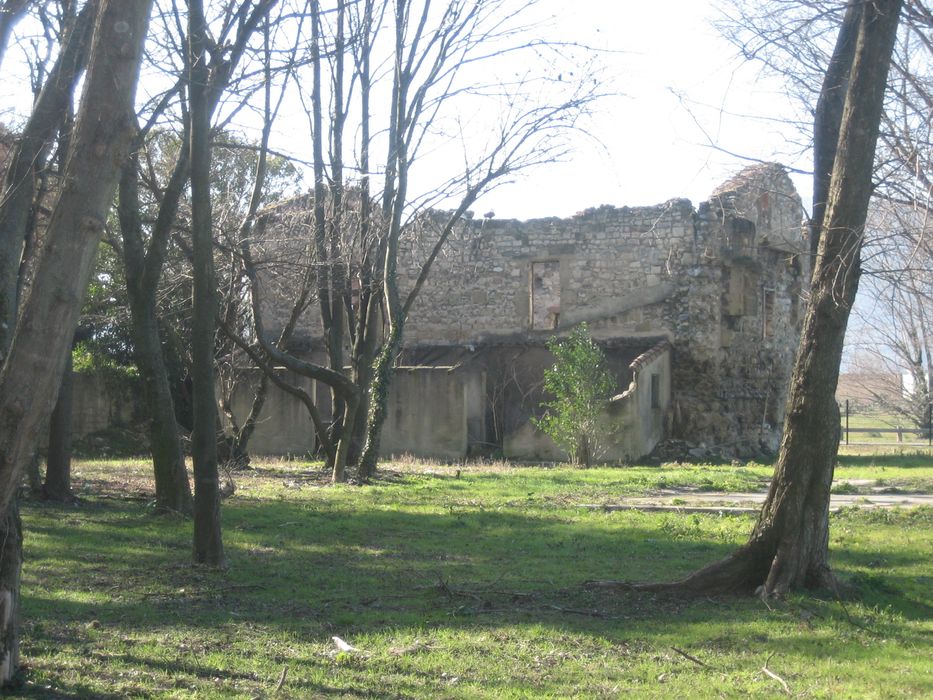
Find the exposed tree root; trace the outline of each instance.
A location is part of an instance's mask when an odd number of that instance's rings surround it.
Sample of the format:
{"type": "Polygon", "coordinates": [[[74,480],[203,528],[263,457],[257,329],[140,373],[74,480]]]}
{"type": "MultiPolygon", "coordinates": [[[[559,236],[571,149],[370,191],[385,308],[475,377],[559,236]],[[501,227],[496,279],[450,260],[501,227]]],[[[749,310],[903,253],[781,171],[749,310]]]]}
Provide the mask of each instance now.
{"type": "Polygon", "coordinates": [[[665,593],[686,597],[699,597],[724,594],[757,595],[766,598],[782,597],[791,589],[799,587],[837,591],[837,581],[827,566],[823,565],[808,568],[804,576],[800,575],[804,565],[799,561],[790,561],[781,555],[779,546],[776,553],[774,545],[768,546],[767,538],[759,538],[751,541],[727,557],[706,566],[678,581],[638,583],[610,580],[585,582],[584,587],[639,592],[665,593]]]}

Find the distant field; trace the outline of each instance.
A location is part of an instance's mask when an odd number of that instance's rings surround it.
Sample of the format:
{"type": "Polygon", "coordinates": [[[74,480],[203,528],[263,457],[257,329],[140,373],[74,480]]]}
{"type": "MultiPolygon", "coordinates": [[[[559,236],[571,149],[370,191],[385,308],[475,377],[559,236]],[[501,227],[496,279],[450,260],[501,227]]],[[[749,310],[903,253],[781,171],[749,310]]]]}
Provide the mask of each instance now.
{"type": "MultiPolygon", "coordinates": [[[[849,436],[849,443],[865,443],[869,444],[898,443],[898,434],[894,432],[885,432],[899,427],[903,429],[901,437],[902,442],[906,444],[913,444],[928,445],[929,441],[925,434],[918,434],[917,429],[906,418],[894,414],[878,412],[850,414],[848,418],[849,436]]],[[[843,410],[841,422],[843,432],[841,441],[845,442],[846,417],[843,410]]]]}
{"type": "MultiPolygon", "coordinates": [[[[930,660],[933,625],[933,509],[840,512],[831,519],[832,565],[854,593],[844,608],[835,600],[800,596],[766,605],[757,599],[724,597],[691,601],[586,588],[587,579],[662,580],[677,578],[729,552],[746,538],[754,517],[588,510],[579,504],[643,493],[674,484],[725,490],[762,488],[771,472],[768,465],[569,469],[498,464],[446,466],[423,462],[395,463],[371,486],[329,486],[318,463],[262,462],[259,469],[237,476],[237,493],[224,503],[223,519],[229,570],[217,571],[189,566],[190,521],[150,515],[151,486],[146,462],[77,462],[74,480],[83,497],[77,508],[26,502],[26,560],[23,585],[25,677],[14,697],[47,698],[473,698],[764,697],[853,698],[922,697],[933,687],[930,660]],[[357,649],[338,650],[334,635],[357,649]]],[[[868,479],[929,478],[933,473],[929,456],[846,455],[839,472],[868,479]]]]}

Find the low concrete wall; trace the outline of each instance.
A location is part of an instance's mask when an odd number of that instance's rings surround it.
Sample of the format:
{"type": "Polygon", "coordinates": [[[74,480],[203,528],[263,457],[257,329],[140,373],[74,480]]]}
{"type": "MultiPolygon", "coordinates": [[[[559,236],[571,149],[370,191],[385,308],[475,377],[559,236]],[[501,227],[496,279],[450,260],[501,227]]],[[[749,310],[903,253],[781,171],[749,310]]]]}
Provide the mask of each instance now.
{"type": "MultiPolygon", "coordinates": [[[[595,460],[616,461],[633,460],[648,454],[664,436],[671,397],[670,344],[666,340],[638,356],[629,366],[633,379],[625,391],[612,399],[602,418],[604,427],[602,448],[595,460]]],[[[503,450],[505,457],[513,459],[559,461],[567,458],[566,452],[529,421],[505,436],[503,450]]]]}
{"type": "Polygon", "coordinates": [[[463,459],[466,455],[470,436],[482,428],[481,398],[485,393],[485,373],[471,372],[448,367],[403,367],[395,370],[390,389],[386,422],[382,433],[380,453],[384,455],[405,454],[451,460],[463,459]]]}
{"type": "Polygon", "coordinates": [[[663,341],[637,358],[629,365],[634,377],[627,390],[611,400],[607,415],[608,421],[618,432],[607,453],[607,458],[614,460],[633,460],[650,453],[661,439],[665,437],[666,424],[671,398],[671,345],[663,341]]]}
{"type": "MultiPolygon", "coordinates": [[[[483,414],[481,400],[485,392],[485,375],[480,372],[469,372],[446,367],[397,368],[393,377],[389,397],[389,408],[383,432],[380,451],[383,455],[406,454],[437,459],[458,460],[466,456],[470,435],[481,430],[483,414]]],[[[303,454],[314,450],[315,444],[313,425],[302,401],[270,383],[264,407],[248,447],[250,454],[261,455],[303,454]]],[[[233,395],[232,410],[238,422],[243,421],[248,413],[256,384],[261,376],[258,370],[250,370],[233,395]]],[[[281,369],[289,383],[295,383],[315,398],[326,417],[327,387],[281,369]]]]}
{"type": "Polygon", "coordinates": [[[141,408],[137,403],[141,400],[125,391],[111,391],[102,377],[95,373],[74,373],[73,378],[74,383],[72,415],[72,433],[74,439],[81,439],[87,435],[110,427],[131,425],[135,415],[141,408]]]}
{"type": "MultiPolygon", "coordinates": [[[[313,424],[306,408],[300,400],[270,382],[267,388],[267,395],[254,432],[249,441],[248,450],[249,454],[274,456],[289,455],[303,455],[314,451],[316,442],[313,424]]],[[[244,370],[244,378],[237,386],[231,401],[233,414],[240,425],[245,420],[251,407],[255,389],[262,375],[261,369],[244,370]]],[[[289,383],[300,387],[314,397],[315,381],[281,369],[280,372],[289,383]]]]}

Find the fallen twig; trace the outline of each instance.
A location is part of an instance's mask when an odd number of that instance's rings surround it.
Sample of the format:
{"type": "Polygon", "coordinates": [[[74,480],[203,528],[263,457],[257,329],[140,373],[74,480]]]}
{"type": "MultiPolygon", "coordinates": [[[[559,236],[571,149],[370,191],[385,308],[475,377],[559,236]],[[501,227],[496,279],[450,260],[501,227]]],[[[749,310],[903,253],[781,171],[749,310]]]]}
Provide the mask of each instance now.
{"type": "Polygon", "coordinates": [[[276,685],[273,692],[278,693],[281,691],[285,684],[288,672],[288,668],[287,665],[283,666],[283,667],[276,685]]]}
{"type": "Polygon", "coordinates": [[[840,593],[837,582],[834,576],[831,575],[831,581],[834,594],[843,611],[848,622],[853,626],[864,630],[868,630],[867,627],[854,621],[850,615],[846,605],[840,593]]]}
{"type": "Polygon", "coordinates": [[[700,666],[705,668],[709,668],[709,665],[695,657],[680,649],[676,647],[672,646],[671,649],[688,660],[700,666]]]}
{"type": "Polygon", "coordinates": [[[792,694],[786,681],[768,668],[768,664],[775,653],[771,653],[761,669],[766,675],[780,683],[783,689],[788,695],[792,694]]]}
{"type": "Polygon", "coordinates": [[[637,587],[633,584],[628,582],[612,580],[589,580],[583,582],[582,587],[587,588],[609,589],[612,590],[618,589],[627,590],[633,590],[637,587]]]}

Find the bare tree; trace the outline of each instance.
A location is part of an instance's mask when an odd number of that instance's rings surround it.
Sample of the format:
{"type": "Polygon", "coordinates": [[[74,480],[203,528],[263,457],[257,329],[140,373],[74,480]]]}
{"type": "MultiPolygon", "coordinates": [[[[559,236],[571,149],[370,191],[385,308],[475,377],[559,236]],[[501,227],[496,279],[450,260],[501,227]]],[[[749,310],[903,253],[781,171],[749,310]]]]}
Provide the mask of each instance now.
{"type": "MultiPolygon", "coordinates": [[[[315,187],[309,217],[300,223],[308,230],[309,271],[292,306],[300,315],[310,304],[321,327],[327,366],[301,359],[267,337],[265,326],[257,328],[257,341],[271,361],[331,386],[334,424],[320,438],[336,481],[345,479],[345,467],[359,453],[359,475],[367,480],[375,469],[391,374],[403,340],[405,320],[446,241],[476,200],[485,192],[528,168],[558,159],[566,154],[566,133],[575,129],[600,91],[588,63],[572,82],[560,81],[561,68],[502,75],[496,69],[498,58],[545,55],[558,63],[579,69],[574,47],[541,41],[524,20],[536,2],[511,3],[498,0],[437,4],[421,0],[310,3],[310,95],[303,96],[310,127],[315,187]],[[419,172],[428,172],[429,152],[439,141],[462,158],[462,167],[445,164],[442,178],[429,187],[418,181],[419,172]],[[418,237],[427,249],[413,278],[400,281],[398,263],[400,244],[407,237],[418,237]],[[482,111],[483,138],[470,137],[463,113],[482,111]],[[356,143],[352,157],[344,144],[356,143]]],[[[268,276],[263,274],[261,255],[247,249],[255,309],[261,315],[268,276]]]]}
{"type": "Polygon", "coordinates": [[[41,174],[48,160],[54,138],[65,125],[71,106],[71,96],[85,66],[98,0],[91,0],[83,8],[70,31],[35,103],[31,114],[13,150],[5,176],[0,204],[0,359],[6,354],[12,341],[20,297],[25,284],[23,272],[27,268],[29,253],[36,247],[28,241],[37,227],[35,208],[41,174]]]}
{"type": "Polygon", "coordinates": [[[927,432],[929,426],[933,369],[933,298],[930,293],[933,280],[933,233],[928,210],[887,201],[875,202],[870,213],[864,258],[869,261],[864,287],[866,292],[855,306],[847,344],[854,357],[850,364],[859,394],[875,408],[895,418],[899,424],[905,422],[927,432]]]}
{"type": "MultiPolygon", "coordinates": [[[[190,130],[186,120],[190,110],[184,98],[193,96],[193,92],[178,89],[185,83],[184,66],[184,55],[168,55],[163,62],[176,86],[160,98],[137,135],[137,148],[143,151],[148,139],[149,151],[172,151],[174,158],[163,165],[168,171],[163,181],[158,177],[151,154],[143,169],[138,157],[127,162],[121,180],[119,217],[129,305],[131,310],[134,350],[150,415],[150,432],[155,478],[157,510],[191,512],[192,504],[174,403],[163,355],[158,298],[170,242],[182,213],[190,169],[190,130]],[[162,111],[168,111],[171,118],[182,122],[176,148],[165,148],[172,139],[154,128],[162,111]],[[140,175],[144,175],[155,216],[151,224],[143,221],[139,190],[140,175]],[[177,95],[181,96],[180,104],[168,104],[177,95]]],[[[224,57],[212,60],[204,89],[208,121],[214,117],[231,83],[240,77],[241,65],[250,50],[250,42],[275,3],[268,0],[245,0],[226,5],[215,28],[216,38],[208,39],[207,54],[218,57],[222,43],[229,48],[224,57]]],[[[165,44],[182,54],[187,40],[177,6],[159,14],[160,33],[165,44]]]]}

